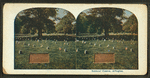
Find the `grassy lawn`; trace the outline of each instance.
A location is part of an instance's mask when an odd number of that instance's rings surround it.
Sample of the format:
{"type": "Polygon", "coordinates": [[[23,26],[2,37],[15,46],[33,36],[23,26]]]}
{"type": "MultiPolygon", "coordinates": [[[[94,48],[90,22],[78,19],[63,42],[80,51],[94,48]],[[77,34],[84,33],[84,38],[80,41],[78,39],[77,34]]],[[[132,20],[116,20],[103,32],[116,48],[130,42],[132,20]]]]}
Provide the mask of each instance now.
{"type": "Polygon", "coordinates": [[[115,40],[113,43],[112,40],[105,40],[107,41],[101,40],[87,40],[85,44],[80,40],[79,42],[71,41],[66,42],[64,41],[58,41],[46,40],[42,40],[38,42],[36,41],[27,40],[23,41],[19,41],[19,44],[15,44],[15,69],[138,69],[138,42],[136,41],[125,41],[115,40]],[[115,53],[115,63],[108,63],[94,64],[94,54],[96,53],[115,53]],[[49,53],[49,57],[50,63],[32,64],[29,63],[29,57],[30,53],[49,53]],[[23,54],[19,54],[18,51],[21,50],[23,51],[23,54]],[[84,50],[88,50],[88,54],[84,54],[84,50]],[[64,48],[68,49],[67,50],[67,52],[64,52],[64,48]],[[48,45],[50,49],[47,50],[46,48],[48,45]],[[59,51],[59,47],[63,48],[61,49],[63,50],[59,51]],[[77,53],[76,50],[78,47],[79,51],[77,53]],[[130,51],[131,47],[133,50],[133,52],[130,51]],[[65,44],[64,46],[64,43],[69,43],[69,45],[65,44]],[[128,47],[127,51],[126,49],[125,51],[125,47],[128,47]],[[96,43],[96,46],[94,46],[94,43],[96,43]],[[43,45],[43,47],[39,47],[42,45],[43,45]],[[22,44],[25,43],[26,43],[26,45],[22,44]],[[101,44],[101,47],[98,45],[101,44]],[[109,44],[109,47],[106,46],[109,44]],[[34,45],[35,45],[35,47],[31,46],[34,45]],[[27,45],[30,44],[30,46],[27,45]],[[115,47],[115,49],[112,48],[115,47]],[[125,43],[122,43],[123,42],[125,43]],[[90,43],[92,44],[89,44],[90,43]]]}

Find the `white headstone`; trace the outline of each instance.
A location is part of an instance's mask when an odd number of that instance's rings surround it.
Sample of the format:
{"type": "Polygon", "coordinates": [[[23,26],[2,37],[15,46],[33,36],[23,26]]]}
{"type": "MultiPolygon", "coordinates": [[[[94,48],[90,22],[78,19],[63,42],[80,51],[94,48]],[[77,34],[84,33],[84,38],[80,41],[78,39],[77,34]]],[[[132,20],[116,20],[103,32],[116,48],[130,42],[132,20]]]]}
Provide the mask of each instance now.
{"type": "Polygon", "coordinates": [[[133,52],[133,49],[131,47],[130,51],[133,52]]]}
{"type": "Polygon", "coordinates": [[[27,45],[30,46],[30,44],[27,45]]]}
{"type": "Polygon", "coordinates": [[[23,54],[22,50],[19,50],[19,54],[23,54]]]}
{"type": "Polygon", "coordinates": [[[112,48],[115,49],[115,47],[112,48]]]}
{"type": "Polygon", "coordinates": [[[67,49],[65,47],[64,52],[67,52],[67,49]]]}
{"type": "Polygon", "coordinates": [[[106,46],[109,47],[109,44],[106,46]]]}
{"type": "Polygon", "coordinates": [[[94,43],[94,46],[96,46],[96,43],[94,43]]]}
{"type": "Polygon", "coordinates": [[[49,46],[45,48],[48,50],[49,48],[49,46]]]}
{"type": "Polygon", "coordinates": [[[34,47],[35,47],[34,43],[33,46],[34,47]]]}
{"type": "Polygon", "coordinates": [[[82,40],[82,43],[84,43],[84,40],[82,40]]]}
{"type": "Polygon", "coordinates": [[[84,54],[87,54],[87,50],[84,50],[84,54]]]}
{"type": "Polygon", "coordinates": [[[106,39],[103,40],[106,41],[106,39]]]}
{"type": "Polygon", "coordinates": [[[101,47],[101,44],[99,44],[99,47],[101,47]]]}
{"type": "Polygon", "coordinates": [[[18,40],[17,39],[16,44],[18,44],[18,40]]]}

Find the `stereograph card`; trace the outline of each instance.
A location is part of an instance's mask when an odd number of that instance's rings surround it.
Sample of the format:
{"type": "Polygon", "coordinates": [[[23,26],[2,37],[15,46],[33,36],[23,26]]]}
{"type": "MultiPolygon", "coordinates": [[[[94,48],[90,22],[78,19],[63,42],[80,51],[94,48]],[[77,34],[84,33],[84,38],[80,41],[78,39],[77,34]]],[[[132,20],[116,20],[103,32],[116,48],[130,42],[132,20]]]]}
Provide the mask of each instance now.
{"type": "Polygon", "coordinates": [[[5,3],[3,10],[3,72],[6,74],[34,74],[51,75],[55,74],[72,75],[145,75],[147,72],[147,6],[143,4],[68,4],[43,4],[5,3]]]}

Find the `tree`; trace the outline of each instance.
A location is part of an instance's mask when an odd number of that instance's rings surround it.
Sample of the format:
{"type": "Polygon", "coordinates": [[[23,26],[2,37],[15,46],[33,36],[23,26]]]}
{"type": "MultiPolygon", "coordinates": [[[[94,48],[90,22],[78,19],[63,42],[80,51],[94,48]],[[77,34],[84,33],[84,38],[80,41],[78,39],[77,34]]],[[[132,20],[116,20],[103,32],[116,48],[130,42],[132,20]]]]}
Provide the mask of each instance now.
{"type": "Polygon", "coordinates": [[[115,25],[111,27],[111,30],[115,33],[121,32],[122,30],[122,24],[121,20],[117,19],[114,19],[115,23],[112,25],[115,25]]]}
{"type": "Polygon", "coordinates": [[[26,26],[22,26],[21,31],[19,31],[23,34],[26,34],[27,32],[27,31],[25,27],[26,26]]]}
{"type": "Polygon", "coordinates": [[[67,33],[72,33],[73,24],[72,24],[75,20],[74,16],[69,12],[68,11],[67,15],[64,16],[56,26],[56,29],[54,29],[58,32],[62,32],[66,34],[67,33]]]}
{"type": "Polygon", "coordinates": [[[133,14],[132,14],[123,25],[123,30],[127,32],[136,33],[138,33],[138,23],[135,15],[133,14]]]}
{"type": "Polygon", "coordinates": [[[20,13],[19,15],[18,13],[19,18],[22,20],[22,24],[24,25],[27,30],[31,30],[32,28],[36,28],[38,31],[38,37],[41,38],[42,36],[42,29],[47,28],[53,28],[55,23],[50,19],[49,20],[50,15],[51,17],[55,17],[56,15],[56,9],[54,8],[31,8],[33,9],[28,9],[21,12],[20,13]]]}
{"type": "Polygon", "coordinates": [[[88,22],[88,21],[86,17],[87,16],[86,13],[82,12],[82,14],[81,12],[77,18],[76,22],[77,28],[77,34],[78,36],[79,32],[84,33],[88,32],[87,31],[88,26],[87,28],[88,25],[89,27],[88,22]]]}
{"type": "Polygon", "coordinates": [[[76,22],[73,22],[73,26],[71,30],[73,32],[71,33],[76,33],[76,22]]]}
{"type": "Polygon", "coordinates": [[[117,17],[119,17],[123,19],[123,11],[124,13],[123,9],[113,8],[92,8],[90,11],[91,15],[95,17],[97,17],[101,20],[98,21],[100,21],[98,25],[103,29],[105,30],[105,37],[109,36],[109,29],[111,29],[112,28],[117,30],[120,29],[122,21],[121,23],[121,20],[117,20],[116,16],[117,17]],[[120,27],[115,27],[115,26],[119,26],[120,27]]]}
{"type": "Polygon", "coordinates": [[[15,24],[15,33],[20,33],[20,30],[22,25],[21,21],[22,23],[21,19],[18,18],[20,17],[16,17],[15,24]]]}
{"type": "Polygon", "coordinates": [[[91,33],[95,33],[95,29],[94,29],[93,25],[89,25],[87,29],[87,32],[91,33]]]}

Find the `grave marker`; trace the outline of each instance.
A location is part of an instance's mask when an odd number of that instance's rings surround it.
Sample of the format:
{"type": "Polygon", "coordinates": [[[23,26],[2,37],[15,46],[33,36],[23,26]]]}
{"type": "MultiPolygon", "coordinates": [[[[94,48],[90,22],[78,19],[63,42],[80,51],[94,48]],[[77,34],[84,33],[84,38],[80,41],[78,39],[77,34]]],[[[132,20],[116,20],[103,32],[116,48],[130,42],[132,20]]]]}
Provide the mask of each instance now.
{"type": "Polygon", "coordinates": [[[87,54],[87,50],[84,50],[84,54],[87,54]]]}
{"type": "Polygon", "coordinates": [[[106,46],[109,47],[109,44],[106,46]]]}
{"type": "Polygon", "coordinates": [[[19,50],[19,54],[23,54],[22,50],[19,50]]]}
{"type": "Polygon", "coordinates": [[[43,47],[43,45],[39,46],[42,47],[43,47]]]}
{"type": "Polygon", "coordinates": [[[112,48],[115,49],[115,47],[112,48]]]}
{"type": "Polygon", "coordinates": [[[49,46],[45,48],[48,50],[49,48],[49,46]]]}
{"type": "Polygon", "coordinates": [[[63,48],[59,47],[59,51],[60,50],[63,48]]]}
{"type": "Polygon", "coordinates": [[[33,46],[34,47],[35,47],[34,43],[33,46]]]}
{"type": "Polygon", "coordinates": [[[133,49],[131,47],[130,51],[133,52],[133,49]]]}
{"type": "Polygon", "coordinates": [[[127,48],[129,47],[125,47],[125,50],[129,49],[127,48]]]}
{"type": "Polygon", "coordinates": [[[78,49],[76,49],[76,52],[78,52],[78,49]]]}
{"type": "Polygon", "coordinates": [[[67,49],[65,47],[64,52],[67,52],[67,49]]]}

